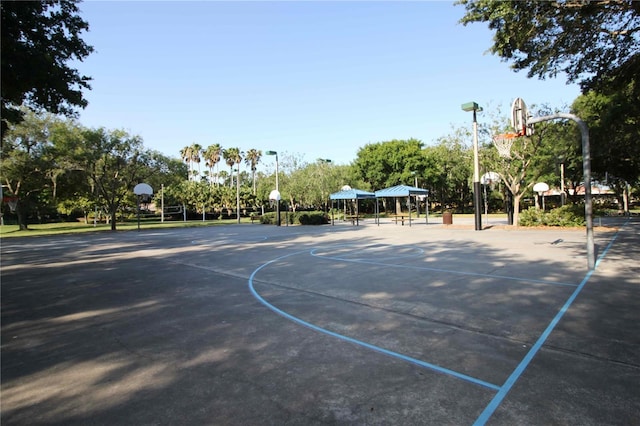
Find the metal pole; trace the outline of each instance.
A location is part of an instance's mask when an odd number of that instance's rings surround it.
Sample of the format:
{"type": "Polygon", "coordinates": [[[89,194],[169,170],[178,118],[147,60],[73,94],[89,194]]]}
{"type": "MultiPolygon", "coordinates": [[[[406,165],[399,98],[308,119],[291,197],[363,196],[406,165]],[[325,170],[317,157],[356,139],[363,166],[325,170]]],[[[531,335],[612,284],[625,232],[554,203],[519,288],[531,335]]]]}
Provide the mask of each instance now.
{"type": "MultiPolygon", "coordinates": [[[[281,217],[280,216],[280,199],[276,200],[276,221],[277,226],[281,226],[280,221],[281,217]]],[[[276,190],[279,194],[279,186],[278,173],[279,175],[278,166],[278,155],[276,152],[275,156],[276,162],[276,190]]]]}
{"type": "Polygon", "coordinates": [[[481,189],[479,171],[478,135],[477,121],[476,116],[477,110],[473,109],[473,143],[474,165],[473,187],[475,218],[475,231],[482,230],[481,203],[482,203],[481,194],[481,189]]]}
{"type": "Polygon", "coordinates": [[[428,193],[425,199],[425,223],[428,224],[429,210],[429,206],[428,193]]]}
{"type": "Polygon", "coordinates": [[[140,231],[140,195],[138,195],[137,198],[137,230],[140,231]]]}
{"type": "Polygon", "coordinates": [[[161,221],[163,224],[164,220],[164,184],[161,184],[161,221]]]}
{"type": "Polygon", "coordinates": [[[565,196],[564,179],[564,162],[562,162],[561,165],[561,206],[564,206],[565,204],[565,196]]]}
{"type": "Polygon", "coordinates": [[[582,145],[583,167],[583,178],[585,190],[585,216],[586,226],[587,248],[587,259],[589,271],[595,269],[595,255],[593,225],[593,214],[591,184],[591,163],[590,156],[589,133],[588,127],[585,122],[573,114],[563,113],[558,113],[548,116],[533,118],[527,120],[527,124],[534,124],[538,122],[547,121],[557,119],[570,119],[577,123],[581,133],[582,145]]]}
{"type": "Polygon", "coordinates": [[[488,205],[487,188],[486,181],[484,185],[482,185],[483,189],[484,205],[485,222],[488,224],[489,223],[488,218],[488,205]]]}
{"type": "Polygon", "coordinates": [[[240,203],[239,186],[240,188],[239,181],[239,167],[238,165],[236,180],[236,198],[237,218],[237,223],[240,224],[240,203]]]}

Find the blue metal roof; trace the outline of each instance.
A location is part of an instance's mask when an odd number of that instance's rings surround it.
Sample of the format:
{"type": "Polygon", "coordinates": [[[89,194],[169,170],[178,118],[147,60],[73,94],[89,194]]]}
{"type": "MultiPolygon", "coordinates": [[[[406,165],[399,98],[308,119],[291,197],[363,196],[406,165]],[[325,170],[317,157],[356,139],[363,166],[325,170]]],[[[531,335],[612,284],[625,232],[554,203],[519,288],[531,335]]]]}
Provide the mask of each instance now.
{"type": "Polygon", "coordinates": [[[376,191],[375,192],[375,197],[379,198],[392,197],[404,197],[412,195],[428,195],[429,191],[426,189],[403,185],[395,186],[376,191]]]}
{"type": "Polygon", "coordinates": [[[375,194],[371,192],[366,191],[357,189],[349,189],[351,190],[346,190],[335,193],[330,194],[330,199],[333,200],[356,199],[370,198],[374,198],[375,194]]]}

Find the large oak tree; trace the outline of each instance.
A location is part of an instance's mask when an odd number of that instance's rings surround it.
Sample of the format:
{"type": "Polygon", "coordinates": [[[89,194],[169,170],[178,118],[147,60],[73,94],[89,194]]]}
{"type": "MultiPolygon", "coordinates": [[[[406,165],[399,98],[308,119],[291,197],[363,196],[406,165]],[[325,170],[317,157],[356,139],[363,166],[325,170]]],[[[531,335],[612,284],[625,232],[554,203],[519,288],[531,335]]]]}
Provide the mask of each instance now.
{"type": "Polygon", "coordinates": [[[45,110],[52,113],[72,116],[77,107],[85,107],[87,103],[83,96],[82,89],[90,89],[90,78],[81,74],[70,65],[75,61],[82,61],[93,51],[93,47],[86,44],[81,38],[82,33],[89,29],[88,23],[79,16],[78,0],[45,0],[41,1],[0,1],[1,37],[1,94],[2,138],[10,124],[15,124],[22,120],[23,112],[19,107],[23,104],[34,110],[45,110]]]}
{"type": "Polygon", "coordinates": [[[640,53],[638,49],[640,38],[640,2],[629,0],[595,0],[591,1],[575,0],[537,1],[462,0],[457,3],[465,6],[467,12],[461,20],[464,25],[475,22],[486,22],[494,34],[494,43],[489,50],[510,63],[515,70],[528,70],[528,77],[553,77],[562,72],[566,74],[568,81],[581,83],[584,90],[592,89],[615,80],[623,85],[640,73],[640,53]]]}

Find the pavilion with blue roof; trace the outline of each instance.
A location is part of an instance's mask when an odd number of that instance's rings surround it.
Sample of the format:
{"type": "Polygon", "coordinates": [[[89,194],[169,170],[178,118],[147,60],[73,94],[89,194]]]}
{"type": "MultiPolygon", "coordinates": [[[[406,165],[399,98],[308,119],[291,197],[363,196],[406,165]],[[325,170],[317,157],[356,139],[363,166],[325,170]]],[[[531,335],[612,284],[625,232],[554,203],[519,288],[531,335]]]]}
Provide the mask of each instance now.
{"type": "MultiPolygon", "coordinates": [[[[358,216],[359,200],[364,199],[376,198],[376,200],[380,198],[391,198],[408,197],[408,202],[409,214],[408,216],[409,226],[411,226],[411,196],[421,196],[428,197],[429,190],[405,185],[395,186],[376,191],[374,193],[357,189],[348,189],[330,194],[330,200],[351,200],[355,201],[356,210],[353,218],[354,224],[358,225],[358,216]]],[[[378,204],[376,201],[376,222],[379,226],[379,211],[378,204]]],[[[426,223],[428,223],[428,206],[426,212],[426,223]]],[[[333,213],[332,215],[332,224],[333,222],[333,213]]]]}
{"type": "MultiPolygon", "coordinates": [[[[356,226],[358,223],[359,215],[358,211],[360,199],[375,198],[375,194],[374,193],[362,190],[349,188],[338,192],[330,194],[330,200],[344,200],[346,203],[346,200],[354,200],[356,209],[354,217],[351,219],[354,219],[356,226]]],[[[333,215],[333,207],[332,210],[332,223],[334,222],[333,215]]]]}
{"type": "MultiPolygon", "coordinates": [[[[376,199],[381,198],[391,198],[408,197],[408,206],[409,214],[408,216],[409,226],[411,226],[411,196],[416,196],[414,197],[423,196],[428,197],[429,190],[425,189],[404,185],[395,186],[376,191],[375,194],[376,199]]],[[[376,204],[376,218],[379,226],[378,210],[377,203],[376,204]]],[[[426,219],[426,223],[428,223],[428,203],[425,217],[426,219]]],[[[417,206],[417,199],[416,204],[417,206]]]]}

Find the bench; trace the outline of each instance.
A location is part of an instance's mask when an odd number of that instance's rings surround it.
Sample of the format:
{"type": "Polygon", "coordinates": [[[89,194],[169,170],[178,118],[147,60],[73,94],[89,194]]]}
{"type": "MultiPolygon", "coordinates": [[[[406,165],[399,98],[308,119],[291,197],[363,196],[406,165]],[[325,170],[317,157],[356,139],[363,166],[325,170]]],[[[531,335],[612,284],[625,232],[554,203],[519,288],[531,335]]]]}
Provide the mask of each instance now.
{"type": "Polygon", "coordinates": [[[408,215],[393,215],[391,220],[395,222],[396,224],[399,222],[403,223],[402,224],[403,227],[404,225],[405,219],[408,220],[408,215]]]}
{"type": "Polygon", "coordinates": [[[350,221],[352,225],[356,223],[356,221],[363,220],[365,217],[362,215],[347,215],[344,217],[345,221],[350,221]]]}
{"type": "Polygon", "coordinates": [[[262,216],[260,215],[253,215],[251,216],[250,217],[251,223],[253,224],[255,220],[260,221],[262,216]]]}

